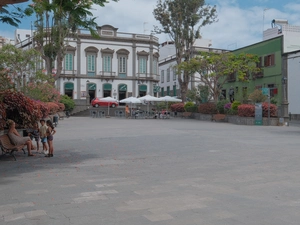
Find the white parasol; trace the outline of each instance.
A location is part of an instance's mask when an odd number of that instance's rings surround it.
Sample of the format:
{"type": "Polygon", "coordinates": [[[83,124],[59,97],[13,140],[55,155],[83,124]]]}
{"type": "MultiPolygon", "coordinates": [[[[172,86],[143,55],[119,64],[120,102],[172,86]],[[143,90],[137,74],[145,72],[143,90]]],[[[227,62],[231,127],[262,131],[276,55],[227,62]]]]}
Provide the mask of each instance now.
{"type": "Polygon", "coordinates": [[[147,108],[148,114],[150,113],[149,110],[149,103],[152,102],[156,102],[160,101],[160,99],[156,97],[150,95],[146,95],[142,97],[137,98],[142,101],[146,101],[147,103],[147,108]]]}
{"type": "Polygon", "coordinates": [[[132,113],[132,104],[141,104],[142,102],[142,101],[135,97],[130,97],[120,100],[120,103],[125,103],[129,104],[130,102],[131,110],[130,112],[132,113]]]}
{"type": "MultiPolygon", "coordinates": [[[[118,102],[118,100],[111,97],[105,97],[100,99],[102,100],[100,101],[107,102],[118,102]]],[[[107,114],[108,118],[110,113],[109,112],[109,103],[108,105],[108,116],[107,114]]]]}
{"type": "Polygon", "coordinates": [[[167,111],[168,109],[168,102],[182,102],[182,100],[180,99],[178,99],[174,97],[169,96],[166,96],[158,98],[162,101],[166,102],[167,104],[167,111]]]}

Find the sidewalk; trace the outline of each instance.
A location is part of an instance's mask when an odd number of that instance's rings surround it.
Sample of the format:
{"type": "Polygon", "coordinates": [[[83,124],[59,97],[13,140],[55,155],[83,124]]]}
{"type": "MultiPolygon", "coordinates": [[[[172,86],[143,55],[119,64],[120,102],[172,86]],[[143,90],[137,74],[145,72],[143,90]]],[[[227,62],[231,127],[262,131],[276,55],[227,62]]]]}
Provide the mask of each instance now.
{"type": "Polygon", "coordinates": [[[71,117],[59,121],[54,138],[54,158],[47,158],[40,154],[30,158],[19,152],[16,161],[7,156],[0,158],[0,225],[159,225],[284,225],[298,225],[300,220],[299,208],[300,196],[300,161],[300,128],[296,126],[246,126],[178,118],[165,120],[145,119],[130,120],[122,118],[99,118],[71,117]]]}

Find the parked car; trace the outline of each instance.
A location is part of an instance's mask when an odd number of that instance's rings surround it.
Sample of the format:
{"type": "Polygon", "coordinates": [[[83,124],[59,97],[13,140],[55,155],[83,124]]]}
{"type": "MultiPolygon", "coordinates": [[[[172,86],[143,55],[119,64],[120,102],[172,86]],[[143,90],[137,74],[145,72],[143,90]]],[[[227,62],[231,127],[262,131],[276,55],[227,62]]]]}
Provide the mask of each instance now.
{"type": "Polygon", "coordinates": [[[103,100],[100,98],[94,98],[91,102],[91,103],[93,107],[106,106],[106,107],[108,106],[114,108],[118,106],[118,102],[116,101],[111,101],[103,100]]]}

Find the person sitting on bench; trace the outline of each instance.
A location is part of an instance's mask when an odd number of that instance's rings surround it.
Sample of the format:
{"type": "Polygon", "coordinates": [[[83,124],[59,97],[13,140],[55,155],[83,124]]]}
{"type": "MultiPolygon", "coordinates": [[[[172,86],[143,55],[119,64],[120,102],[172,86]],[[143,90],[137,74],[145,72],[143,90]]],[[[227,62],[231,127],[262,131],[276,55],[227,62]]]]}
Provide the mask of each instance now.
{"type": "Polygon", "coordinates": [[[9,127],[8,134],[7,134],[10,139],[11,143],[15,145],[27,145],[28,152],[28,156],[34,156],[31,152],[32,149],[35,149],[29,136],[25,137],[23,137],[19,134],[15,128],[15,122],[12,120],[8,120],[7,123],[9,127]]]}

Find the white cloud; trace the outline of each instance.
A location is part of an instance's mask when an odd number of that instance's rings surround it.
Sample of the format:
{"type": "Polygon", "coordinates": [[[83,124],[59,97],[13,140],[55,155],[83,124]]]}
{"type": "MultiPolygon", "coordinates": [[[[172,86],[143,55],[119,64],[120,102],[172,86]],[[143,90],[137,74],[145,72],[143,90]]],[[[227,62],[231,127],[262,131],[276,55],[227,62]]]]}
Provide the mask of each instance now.
{"type": "MultiPolygon", "coordinates": [[[[230,49],[238,48],[258,42],[262,40],[263,29],[271,28],[271,21],[274,19],[287,19],[290,25],[300,25],[300,0],[282,2],[281,0],[254,0],[250,1],[240,0],[206,0],[211,5],[217,4],[218,22],[202,28],[201,33],[203,38],[212,40],[213,47],[217,48],[230,49]],[[269,9],[264,11],[267,7],[269,9]]],[[[159,22],[155,20],[153,13],[158,0],[120,0],[118,3],[111,1],[103,7],[96,7],[92,12],[97,18],[96,22],[101,26],[107,24],[117,27],[119,32],[146,34],[150,34],[155,24],[159,26],[159,22]]],[[[13,37],[14,32],[0,26],[0,36],[13,37]]],[[[170,39],[167,34],[155,35],[163,42],[170,39]]],[[[28,23],[26,28],[23,23],[20,28],[25,29],[30,29],[30,23],[28,23]]]]}

